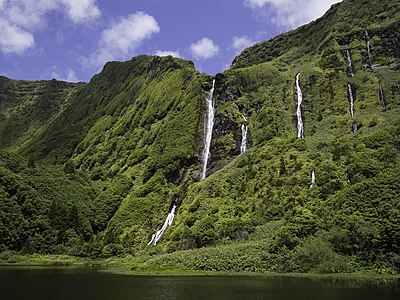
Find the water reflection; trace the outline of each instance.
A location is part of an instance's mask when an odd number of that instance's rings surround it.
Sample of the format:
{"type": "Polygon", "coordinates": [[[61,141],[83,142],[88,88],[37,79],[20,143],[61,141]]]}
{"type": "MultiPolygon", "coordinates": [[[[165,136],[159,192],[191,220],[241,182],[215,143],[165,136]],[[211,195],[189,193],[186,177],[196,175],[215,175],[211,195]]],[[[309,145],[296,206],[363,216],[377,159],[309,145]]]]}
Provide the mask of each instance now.
{"type": "Polygon", "coordinates": [[[400,281],[396,279],[328,279],[306,278],[272,277],[246,277],[234,276],[230,277],[214,276],[189,277],[135,276],[120,275],[98,272],[94,269],[83,269],[55,268],[48,269],[38,268],[25,269],[17,268],[0,268],[0,281],[1,299],[120,299],[167,299],[171,300],[202,299],[290,299],[303,300],[308,299],[373,300],[400,299],[400,281]]]}

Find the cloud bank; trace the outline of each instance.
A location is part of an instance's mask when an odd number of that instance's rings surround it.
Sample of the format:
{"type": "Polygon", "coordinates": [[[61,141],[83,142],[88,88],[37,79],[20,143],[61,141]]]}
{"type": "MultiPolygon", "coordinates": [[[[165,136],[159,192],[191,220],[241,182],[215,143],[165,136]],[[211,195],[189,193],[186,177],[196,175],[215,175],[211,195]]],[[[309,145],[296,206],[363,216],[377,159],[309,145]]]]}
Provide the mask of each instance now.
{"type": "Polygon", "coordinates": [[[219,48],[211,39],[207,38],[203,38],[201,39],[195,43],[191,44],[190,49],[189,49],[192,56],[197,59],[209,59],[215,56],[219,53],[219,48]]]}
{"type": "Polygon", "coordinates": [[[120,21],[114,23],[108,28],[102,31],[97,51],[93,52],[89,57],[85,57],[82,61],[85,66],[91,68],[98,68],[108,61],[120,59],[126,59],[132,57],[135,53],[136,49],[142,44],[144,40],[151,38],[152,35],[160,31],[160,27],[154,17],[143,12],[139,11],[119,20],[120,21]]]}
{"type": "Polygon", "coordinates": [[[236,53],[238,53],[249,47],[255,43],[253,40],[248,37],[244,35],[245,36],[237,36],[233,37],[231,49],[232,48],[234,49],[236,53]]]}
{"type": "Polygon", "coordinates": [[[56,69],[51,73],[51,77],[56,79],[59,80],[69,82],[78,82],[79,80],[76,75],[74,71],[72,69],[68,68],[64,75],[60,74],[56,69]]]}
{"type": "Polygon", "coordinates": [[[100,9],[96,5],[95,0],[61,0],[62,4],[65,6],[66,12],[69,18],[75,23],[79,23],[88,22],[100,16],[101,14],[100,9]]]}
{"type": "Polygon", "coordinates": [[[307,23],[320,17],[329,9],[332,4],[343,1],[341,0],[244,0],[244,5],[258,12],[267,10],[272,17],[271,21],[278,25],[290,28],[294,28],[307,23]]]}
{"type": "Polygon", "coordinates": [[[170,51],[166,50],[168,51],[157,50],[155,53],[155,55],[160,56],[172,56],[176,58],[181,58],[181,56],[179,52],[180,51],[170,51]]]}
{"type": "Polygon", "coordinates": [[[6,20],[0,18],[0,49],[3,53],[7,54],[11,53],[22,54],[25,50],[30,48],[34,46],[34,39],[33,35],[15,25],[11,24],[6,20]]]}
{"type": "Polygon", "coordinates": [[[34,36],[34,31],[44,26],[47,14],[53,11],[58,11],[66,15],[69,20],[76,24],[82,24],[93,20],[100,16],[101,12],[96,4],[96,0],[0,0],[0,51],[6,54],[14,53],[21,54],[30,48],[34,47],[35,43],[34,36]]]}

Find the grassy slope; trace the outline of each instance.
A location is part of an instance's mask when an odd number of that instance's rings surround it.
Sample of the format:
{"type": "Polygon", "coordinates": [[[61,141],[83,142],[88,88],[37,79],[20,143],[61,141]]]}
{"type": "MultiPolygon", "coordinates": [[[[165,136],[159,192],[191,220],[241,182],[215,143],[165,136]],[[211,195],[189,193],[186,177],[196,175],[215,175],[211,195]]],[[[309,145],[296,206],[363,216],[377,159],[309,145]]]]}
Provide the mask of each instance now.
{"type": "Polygon", "coordinates": [[[70,83],[53,80],[49,81],[32,81],[12,80],[5,77],[0,77],[0,145],[3,147],[10,147],[19,148],[44,130],[49,121],[61,112],[69,102],[84,85],[83,83],[70,83]]]}

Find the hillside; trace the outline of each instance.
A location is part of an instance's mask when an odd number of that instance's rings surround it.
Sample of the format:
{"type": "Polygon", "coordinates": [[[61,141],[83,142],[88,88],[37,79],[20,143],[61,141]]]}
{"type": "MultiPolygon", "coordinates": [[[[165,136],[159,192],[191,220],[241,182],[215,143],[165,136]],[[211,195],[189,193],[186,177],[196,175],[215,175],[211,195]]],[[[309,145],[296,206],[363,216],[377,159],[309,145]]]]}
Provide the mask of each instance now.
{"type": "Polygon", "coordinates": [[[322,18],[298,29],[248,48],[233,60],[231,69],[215,76],[215,116],[206,179],[200,180],[208,103],[205,99],[212,86],[212,77],[196,71],[191,62],[170,57],[139,56],[125,63],[111,62],[87,84],[69,84],[61,82],[24,82],[1,78],[0,93],[0,144],[3,150],[0,162],[0,192],[3,207],[0,211],[0,250],[12,250],[27,253],[66,253],[83,256],[102,257],[127,254],[147,256],[142,269],[165,269],[302,272],[349,272],[353,271],[400,272],[400,71],[400,4],[389,1],[346,1],[333,6],[322,18]],[[168,213],[176,206],[176,217],[155,247],[146,246],[154,233],[161,228],[168,213]],[[244,129],[247,134],[246,151],[242,154],[244,129]]]}
{"type": "Polygon", "coordinates": [[[49,81],[33,81],[11,80],[5,77],[0,77],[0,134],[1,138],[0,142],[2,147],[15,146],[19,147],[20,144],[31,138],[45,127],[52,118],[61,112],[69,101],[82,87],[85,83],[70,83],[53,80],[49,81]]]}

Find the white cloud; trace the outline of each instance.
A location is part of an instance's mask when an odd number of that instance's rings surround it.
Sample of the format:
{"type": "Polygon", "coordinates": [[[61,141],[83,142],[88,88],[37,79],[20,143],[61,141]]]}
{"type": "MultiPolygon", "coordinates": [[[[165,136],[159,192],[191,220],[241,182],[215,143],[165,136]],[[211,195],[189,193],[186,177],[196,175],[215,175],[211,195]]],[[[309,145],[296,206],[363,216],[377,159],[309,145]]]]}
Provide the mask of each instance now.
{"type": "MultiPolygon", "coordinates": [[[[269,2],[273,2],[273,0],[245,0],[244,2],[246,6],[248,6],[254,9],[258,8],[262,8],[265,4],[269,2]]],[[[278,1],[279,3],[279,0],[278,1]]]]}
{"type": "MultiPolygon", "coordinates": [[[[77,82],[79,81],[75,73],[72,69],[68,68],[66,72],[65,71],[65,76],[61,75],[58,71],[54,70],[51,74],[51,77],[56,79],[59,80],[69,82],[77,82]]],[[[56,67],[53,68],[56,69],[56,67]]]]}
{"type": "Polygon", "coordinates": [[[9,23],[5,20],[0,18],[0,49],[4,54],[15,53],[20,54],[30,48],[34,46],[34,37],[28,32],[16,26],[9,23]]]}
{"type": "Polygon", "coordinates": [[[87,22],[96,18],[101,15],[100,9],[96,5],[94,0],[61,0],[67,9],[67,13],[70,19],[75,23],[80,23],[87,22]]]}
{"type": "Polygon", "coordinates": [[[67,73],[66,81],[71,82],[77,82],[79,81],[74,71],[70,69],[69,70],[68,68],[67,73]]]}
{"type": "Polygon", "coordinates": [[[201,39],[195,43],[191,44],[190,49],[191,54],[197,59],[207,59],[211,58],[215,56],[219,53],[219,48],[211,39],[207,38],[203,38],[201,39]]]}
{"type": "Polygon", "coordinates": [[[115,23],[109,28],[102,31],[101,38],[99,42],[98,50],[87,57],[83,58],[83,64],[88,67],[97,67],[101,66],[107,61],[119,59],[125,59],[133,56],[136,50],[140,47],[144,40],[149,39],[154,34],[159,32],[160,28],[156,20],[151,16],[143,12],[137,12],[115,23]]]}
{"type": "Polygon", "coordinates": [[[265,7],[268,7],[268,11],[273,14],[272,20],[275,24],[291,28],[294,28],[307,23],[320,17],[327,11],[332,4],[343,1],[341,0],[244,0],[244,4],[249,7],[258,12],[265,7]]]}
{"type": "Polygon", "coordinates": [[[245,36],[237,36],[233,37],[232,45],[231,47],[238,53],[254,44],[254,41],[253,41],[248,37],[244,35],[245,36]]]}
{"type": "Polygon", "coordinates": [[[57,0],[53,1],[49,0],[15,0],[11,1],[7,0],[3,4],[4,8],[1,14],[5,18],[11,23],[15,25],[19,26],[27,30],[31,30],[38,27],[42,25],[44,21],[44,15],[50,11],[56,9],[58,4],[57,0]]]}
{"type": "Polygon", "coordinates": [[[155,55],[160,56],[172,56],[176,58],[181,58],[181,56],[179,52],[180,51],[167,51],[157,50],[155,53],[155,55]]]}
{"type": "Polygon", "coordinates": [[[0,51],[7,53],[13,53],[20,54],[35,45],[34,40],[34,32],[39,28],[43,28],[46,22],[46,15],[54,11],[62,12],[74,23],[78,24],[90,21],[100,16],[100,11],[96,4],[95,0],[0,0],[0,19],[2,27],[0,33],[0,41],[0,51]]]}

